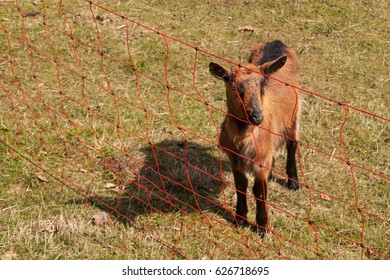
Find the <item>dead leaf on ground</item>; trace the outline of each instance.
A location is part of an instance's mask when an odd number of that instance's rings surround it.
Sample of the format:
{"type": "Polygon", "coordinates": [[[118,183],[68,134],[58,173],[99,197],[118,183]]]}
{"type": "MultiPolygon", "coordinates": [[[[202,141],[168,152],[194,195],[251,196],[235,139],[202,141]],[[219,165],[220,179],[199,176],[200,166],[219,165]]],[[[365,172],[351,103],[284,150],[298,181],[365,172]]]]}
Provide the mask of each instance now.
{"type": "Polygon", "coordinates": [[[110,189],[118,187],[113,183],[109,183],[111,182],[107,183],[103,186],[105,187],[103,188],[110,189]]]}
{"type": "Polygon", "coordinates": [[[329,201],[331,200],[330,196],[329,196],[325,194],[321,194],[321,198],[324,200],[329,201]]]}
{"type": "Polygon", "coordinates": [[[43,230],[43,232],[45,232],[51,234],[55,234],[59,233],[59,226],[57,225],[50,225],[46,226],[43,230]]]}
{"type": "Polygon", "coordinates": [[[104,225],[108,223],[109,221],[109,215],[105,212],[100,212],[94,215],[93,215],[92,219],[92,223],[96,225],[104,225]]]}
{"type": "Polygon", "coordinates": [[[122,185],[117,185],[113,183],[109,183],[111,182],[104,184],[104,188],[117,193],[122,192],[123,192],[124,188],[124,186],[122,185]]]}
{"type": "Polygon", "coordinates": [[[242,32],[254,32],[255,30],[256,29],[252,26],[249,25],[245,26],[239,27],[239,31],[242,32]]]}
{"type": "Polygon", "coordinates": [[[48,182],[48,179],[43,175],[44,174],[40,172],[36,172],[35,174],[40,181],[44,182],[48,182]]]}

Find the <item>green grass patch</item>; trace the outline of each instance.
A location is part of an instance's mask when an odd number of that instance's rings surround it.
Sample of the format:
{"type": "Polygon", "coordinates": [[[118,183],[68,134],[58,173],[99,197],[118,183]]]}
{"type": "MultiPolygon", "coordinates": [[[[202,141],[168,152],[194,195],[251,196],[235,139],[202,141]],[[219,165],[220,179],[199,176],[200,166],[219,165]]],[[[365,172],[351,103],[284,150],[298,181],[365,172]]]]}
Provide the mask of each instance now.
{"type": "MultiPolygon", "coordinates": [[[[258,42],[280,39],[299,53],[301,87],[388,119],[389,65],[389,35],[386,31],[390,8],[388,1],[363,2],[315,1],[286,2],[264,1],[158,1],[103,1],[96,3],[124,16],[128,20],[83,1],[68,1],[61,6],[50,0],[44,10],[41,3],[20,1],[20,13],[13,4],[0,1],[0,259],[384,259],[390,257],[389,232],[390,194],[389,190],[390,126],[389,122],[304,92],[300,93],[303,101],[300,137],[300,180],[305,183],[297,193],[284,188],[284,177],[278,175],[270,182],[268,212],[272,231],[261,241],[252,227],[236,229],[231,220],[236,199],[232,174],[227,158],[218,147],[218,136],[226,108],[224,86],[209,75],[208,65],[211,61],[230,67],[226,61],[193,48],[198,48],[239,63],[246,62],[250,49],[258,42]],[[102,211],[109,214],[108,221],[98,225],[92,218],[102,211]],[[160,32],[154,32],[133,22],[137,22],[160,32]],[[242,31],[242,26],[251,26],[252,31],[242,31]]],[[[276,157],[275,171],[282,174],[285,167],[285,158],[282,153],[276,157]]],[[[254,198],[248,195],[250,221],[254,221],[255,205],[254,198]]]]}

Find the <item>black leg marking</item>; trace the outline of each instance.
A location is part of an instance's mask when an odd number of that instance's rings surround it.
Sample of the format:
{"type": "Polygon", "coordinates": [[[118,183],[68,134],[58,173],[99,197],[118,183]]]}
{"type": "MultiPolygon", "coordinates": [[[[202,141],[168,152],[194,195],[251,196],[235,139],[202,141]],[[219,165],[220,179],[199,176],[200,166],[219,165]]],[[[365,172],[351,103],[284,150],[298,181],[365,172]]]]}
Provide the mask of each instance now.
{"type": "Polygon", "coordinates": [[[247,214],[248,210],[247,205],[247,199],[246,195],[248,184],[248,180],[245,174],[242,173],[236,169],[233,168],[234,179],[235,183],[237,197],[236,216],[235,218],[237,226],[246,226],[247,224],[247,214]]]}
{"type": "Polygon", "coordinates": [[[255,178],[255,182],[254,184],[253,191],[256,201],[256,222],[258,227],[257,231],[258,235],[263,239],[267,230],[267,215],[265,205],[265,203],[267,195],[267,183],[266,181],[259,178],[255,178]]]}
{"type": "Polygon", "coordinates": [[[299,188],[297,171],[295,153],[296,155],[296,145],[297,145],[296,141],[292,140],[287,140],[287,145],[286,143],[287,151],[287,159],[286,172],[288,177],[288,181],[287,185],[288,189],[294,190],[298,190],[299,188]]]}
{"type": "Polygon", "coordinates": [[[272,170],[275,166],[275,159],[276,158],[272,157],[272,166],[268,176],[268,181],[272,180],[273,178],[272,170]]]}

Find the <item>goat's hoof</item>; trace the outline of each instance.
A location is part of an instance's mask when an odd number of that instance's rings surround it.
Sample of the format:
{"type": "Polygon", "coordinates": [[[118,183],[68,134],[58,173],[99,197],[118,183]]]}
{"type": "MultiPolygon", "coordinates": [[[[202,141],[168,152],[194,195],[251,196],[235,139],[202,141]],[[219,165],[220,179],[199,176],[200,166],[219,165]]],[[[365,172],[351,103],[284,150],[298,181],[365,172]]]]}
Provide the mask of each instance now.
{"type": "Polygon", "coordinates": [[[244,218],[240,216],[237,216],[236,214],[235,218],[236,226],[239,227],[246,227],[248,224],[247,220],[244,218]]]}
{"type": "Polygon", "coordinates": [[[296,191],[299,189],[299,184],[295,181],[290,181],[289,179],[287,186],[288,189],[296,191]]]}
{"type": "Polygon", "coordinates": [[[264,226],[264,228],[262,227],[258,227],[257,229],[257,233],[260,238],[264,238],[266,233],[266,230],[264,226]]]}

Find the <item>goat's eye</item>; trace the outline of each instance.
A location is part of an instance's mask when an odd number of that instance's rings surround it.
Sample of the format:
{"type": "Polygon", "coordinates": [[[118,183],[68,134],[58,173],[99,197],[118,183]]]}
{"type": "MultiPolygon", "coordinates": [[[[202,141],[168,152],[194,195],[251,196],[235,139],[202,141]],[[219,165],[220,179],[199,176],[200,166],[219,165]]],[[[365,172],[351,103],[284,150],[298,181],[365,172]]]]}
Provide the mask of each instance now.
{"type": "Polygon", "coordinates": [[[243,97],[245,90],[245,88],[243,84],[242,83],[238,83],[237,88],[237,90],[240,95],[240,97],[243,97]]]}
{"type": "Polygon", "coordinates": [[[260,90],[261,94],[264,94],[264,90],[267,84],[267,79],[265,78],[263,79],[261,79],[259,83],[260,87],[260,90]]]}

